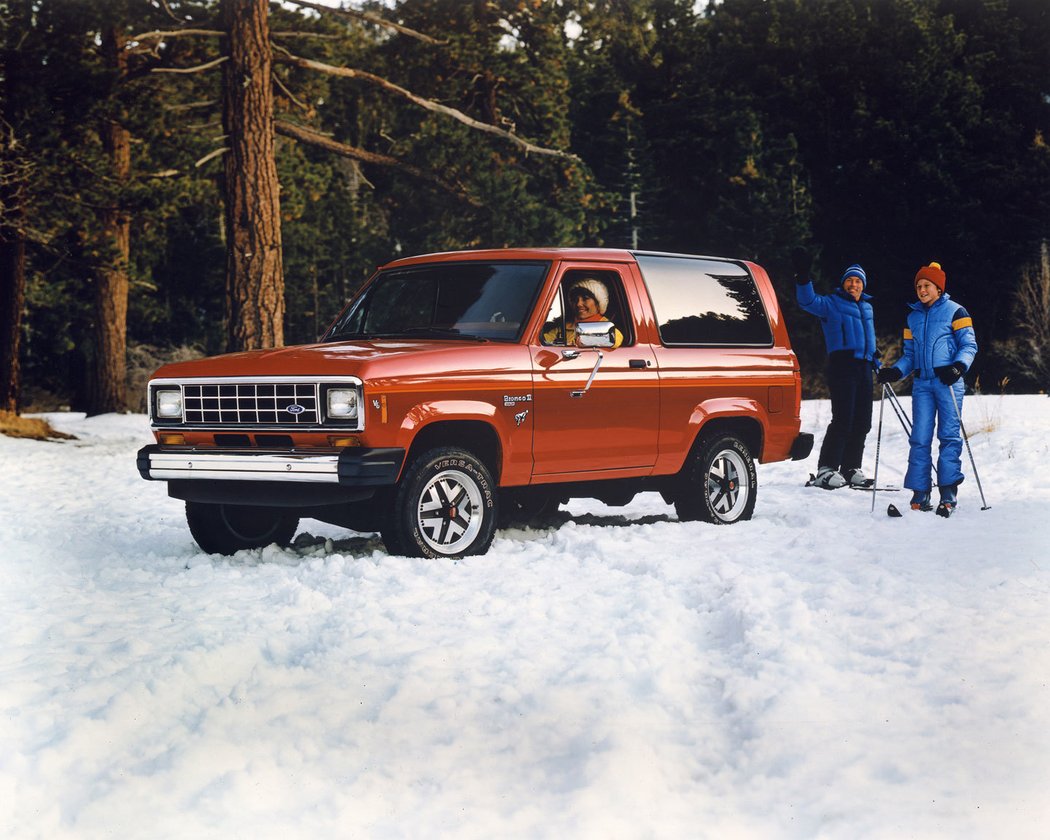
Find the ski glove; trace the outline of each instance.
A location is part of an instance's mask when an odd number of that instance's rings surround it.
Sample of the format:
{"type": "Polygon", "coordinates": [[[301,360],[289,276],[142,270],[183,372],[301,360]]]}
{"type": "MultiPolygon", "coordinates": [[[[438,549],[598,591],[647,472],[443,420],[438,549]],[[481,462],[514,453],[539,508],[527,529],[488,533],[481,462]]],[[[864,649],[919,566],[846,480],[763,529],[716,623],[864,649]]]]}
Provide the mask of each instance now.
{"type": "Polygon", "coordinates": [[[934,371],[943,384],[949,386],[953,385],[962,375],[965,371],[965,367],[961,364],[957,362],[950,365],[935,367],[934,371]]]}
{"type": "Polygon", "coordinates": [[[876,379],[879,384],[884,384],[898,381],[902,376],[901,370],[893,366],[881,367],[877,372],[876,379]]]}
{"type": "Polygon", "coordinates": [[[802,285],[808,282],[812,261],[811,257],[807,250],[800,246],[796,246],[791,253],[791,264],[793,269],[795,282],[800,285],[802,285]]]}

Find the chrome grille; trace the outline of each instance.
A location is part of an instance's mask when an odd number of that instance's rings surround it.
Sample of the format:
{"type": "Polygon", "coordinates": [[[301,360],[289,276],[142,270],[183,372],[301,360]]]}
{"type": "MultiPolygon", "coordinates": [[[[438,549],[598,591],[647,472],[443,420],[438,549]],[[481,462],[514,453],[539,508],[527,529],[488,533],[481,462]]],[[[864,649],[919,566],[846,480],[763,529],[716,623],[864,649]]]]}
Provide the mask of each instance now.
{"type": "Polygon", "coordinates": [[[316,382],[252,382],[248,383],[222,383],[188,384],[183,385],[185,423],[235,425],[315,425],[319,423],[318,386],[316,382]]]}

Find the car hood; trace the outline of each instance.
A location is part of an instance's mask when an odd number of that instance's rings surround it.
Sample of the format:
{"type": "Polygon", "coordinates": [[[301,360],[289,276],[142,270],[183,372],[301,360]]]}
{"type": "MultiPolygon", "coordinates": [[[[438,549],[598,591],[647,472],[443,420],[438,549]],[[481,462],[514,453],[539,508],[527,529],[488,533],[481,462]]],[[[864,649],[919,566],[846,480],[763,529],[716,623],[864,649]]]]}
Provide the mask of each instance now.
{"type": "Polygon", "coordinates": [[[381,340],[322,343],[233,353],[165,365],[154,373],[153,378],[183,379],[201,377],[228,378],[354,376],[364,379],[429,374],[439,370],[453,375],[456,371],[490,370],[527,364],[528,348],[515,344],[467,341],[403,340],[381,340]]]}

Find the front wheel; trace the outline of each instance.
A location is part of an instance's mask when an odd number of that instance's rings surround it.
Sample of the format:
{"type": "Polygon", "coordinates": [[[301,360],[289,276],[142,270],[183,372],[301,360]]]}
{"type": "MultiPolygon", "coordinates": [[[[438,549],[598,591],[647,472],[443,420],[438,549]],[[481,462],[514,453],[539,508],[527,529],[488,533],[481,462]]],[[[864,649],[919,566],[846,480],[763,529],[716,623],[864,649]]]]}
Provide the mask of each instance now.
{"type": "Polygon", "coordinates": [[[726,435],[701,443],[696,454],[685,467],[683,485],[679,491],[675,503],[675,509],[681,521],[701,520],[715,524],[727,524],[751,518],[757,500],[757,475],[753,459],[746,445],[733,435],[726,435]]]}
{"type": "Polygon", "coordinates": [[[290,543],[299,523],[298,517],[285,509],[272,507],[206,503],[186,501],[186,517],[192,536],[205,553],[229,555],[243,549],[252,549],[274,544],[284,547],[290,543]]]}
{"type": "Polygon", "coordinates": [[[498,504],[491,475],[487,467],[471,453],[457,448],[445,447],[427,451],[413,461],[406,471],[396,493],[392,517],[381,533],[389,551],[410,556],[435,557],[454,557],[483,554],[488,550],[494,535],[498,504]]]}

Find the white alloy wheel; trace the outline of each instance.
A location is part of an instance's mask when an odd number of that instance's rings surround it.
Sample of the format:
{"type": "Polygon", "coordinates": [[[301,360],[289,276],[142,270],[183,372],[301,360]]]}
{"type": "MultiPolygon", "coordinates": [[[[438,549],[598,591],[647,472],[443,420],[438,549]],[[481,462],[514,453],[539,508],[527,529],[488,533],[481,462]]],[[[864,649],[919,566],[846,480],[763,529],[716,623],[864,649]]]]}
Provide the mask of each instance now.
{"type": "Polygon", "coordinates": [[[431,550],[442,555],[458,555],[472,544],[480,532],[484,515],[481,490],[473,477],[457,469],[445,469],[430,478],[420,493],[417,514],[417,522],[422,539],[431,550]]]}
{"type": "Polygon", "coordinates": [[[713,458],[706,477],[709,503],[712,513],[725,523],[735,522],[741,516],[748,504],[752,491],[750,484],[750,472],[742,457],[735,449],[727,448],[718,452],[713,458]]]}

